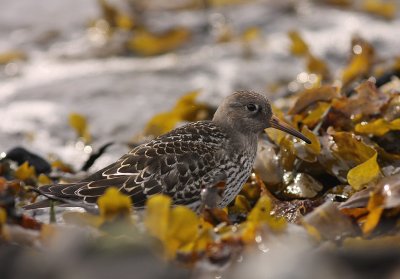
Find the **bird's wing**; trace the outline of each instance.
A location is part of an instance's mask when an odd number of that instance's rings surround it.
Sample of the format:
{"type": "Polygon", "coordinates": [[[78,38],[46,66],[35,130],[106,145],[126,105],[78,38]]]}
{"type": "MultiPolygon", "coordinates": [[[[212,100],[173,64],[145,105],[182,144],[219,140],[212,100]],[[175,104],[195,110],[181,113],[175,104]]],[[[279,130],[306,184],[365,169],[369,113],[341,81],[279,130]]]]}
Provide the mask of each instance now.
{"type": "Polygon", "coordinates": [[[142,207],[149,196],[159,193],[163,193],[172,197],[175,204],[189,204],[200,199],[201,188],[215,182],[212,177],[222,177],[219,173],[223,171],[219,168],[225,159],[222,150],[226,144],[224,140],[225,135],[214,126],[210,124],[195,123],[189,124],[137,147],[114,163],[83,180],[77,183],[44,186],[40,189],[48,195],[58,197],[75,200],[82,200],[93,204],[109,187],[116,187],[123,193],[131,196],[135,207],[142,207]]]}

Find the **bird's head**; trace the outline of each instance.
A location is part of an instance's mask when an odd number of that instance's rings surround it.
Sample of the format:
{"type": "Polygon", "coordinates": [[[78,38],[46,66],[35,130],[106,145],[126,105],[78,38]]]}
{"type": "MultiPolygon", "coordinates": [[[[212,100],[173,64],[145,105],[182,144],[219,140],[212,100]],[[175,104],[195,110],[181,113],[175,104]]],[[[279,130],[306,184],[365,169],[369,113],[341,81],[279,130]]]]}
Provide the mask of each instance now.
{"type": "Polygon", "coordinates": [[[214,116],[213,121],[218,123],[229,129],[233,129],[239,132],[246,133],[253,133],[258,134],[264,131],[265,129],[270,127],[281,130],[301,139],[310,144],[310,140],[301,133],[290,126],[273,115],[270,103],[263,95],[250,91],[238,91],[224,99],[222,103],[218,108],[214,116]]]}

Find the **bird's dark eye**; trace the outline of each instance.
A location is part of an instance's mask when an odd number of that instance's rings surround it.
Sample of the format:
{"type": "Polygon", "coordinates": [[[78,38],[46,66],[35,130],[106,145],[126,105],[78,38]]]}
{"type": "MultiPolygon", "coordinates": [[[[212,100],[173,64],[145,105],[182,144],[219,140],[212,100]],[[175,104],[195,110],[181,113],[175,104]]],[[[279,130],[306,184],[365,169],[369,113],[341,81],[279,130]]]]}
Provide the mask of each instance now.
{"type": "Polygon", "coordinates": [[[257,111],[258,110],[258,106],[254,104],[247,104],[246,107],[247,110],[253,112],[257,111]]]}

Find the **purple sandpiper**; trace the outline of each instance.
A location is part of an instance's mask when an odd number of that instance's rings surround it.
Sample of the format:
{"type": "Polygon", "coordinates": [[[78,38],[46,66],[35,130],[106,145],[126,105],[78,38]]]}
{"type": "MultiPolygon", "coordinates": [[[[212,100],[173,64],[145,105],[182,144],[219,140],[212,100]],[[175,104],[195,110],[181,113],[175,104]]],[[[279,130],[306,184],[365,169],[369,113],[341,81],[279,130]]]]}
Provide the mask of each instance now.
{"type": "MultiPolygon", "coordinates": [[[[131,197],[134,207],[143,208],[148,198],[153,195],[162,193],[171,197],[174,205],[186,205],[196,210],[206,203],[210,206],[225,207],[235,198],[250,175],[256,157],[258,136],[267,128],[271,127],[284,131],[310,144],[309,139],[293,128],[273,115],[269,101],[262,95],[249,91],[239,91],[225,98],[217,110],[212,120],[194,122],[175,129],[135,148],[115,162],[84,179],[76,183],[49,185],[40,187],[40,191],[48,197],[61,200],[94,204],[107,188],[116,187],[121,192],[131,197]],[[216,189],[220,198],[204,201],[204,191],[216,189]],[[216,184],[222,186],[215,188],[216,184]]],[[[42,207],[41,202],[26,206],[27,209],[42,207]]]]}

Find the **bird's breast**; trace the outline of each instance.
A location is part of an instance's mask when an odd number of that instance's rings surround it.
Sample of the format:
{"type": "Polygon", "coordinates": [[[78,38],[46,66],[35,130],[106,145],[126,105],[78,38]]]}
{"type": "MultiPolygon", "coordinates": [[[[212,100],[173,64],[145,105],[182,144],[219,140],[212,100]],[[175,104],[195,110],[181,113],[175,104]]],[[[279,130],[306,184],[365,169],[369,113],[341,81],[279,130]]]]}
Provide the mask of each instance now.
{"type": "Polygon", "coordinates": [[[255,160],[255,152],[245,152],[247,153],[239,154],[235,155],[232,159],[230,164],[226,168],[227,177],[226,186],[225,190],[223,194],[223,197],[219,205],[220,207],[224,207],[228,205],[236,196],[238,194],[249,177],[255,160]]]}

